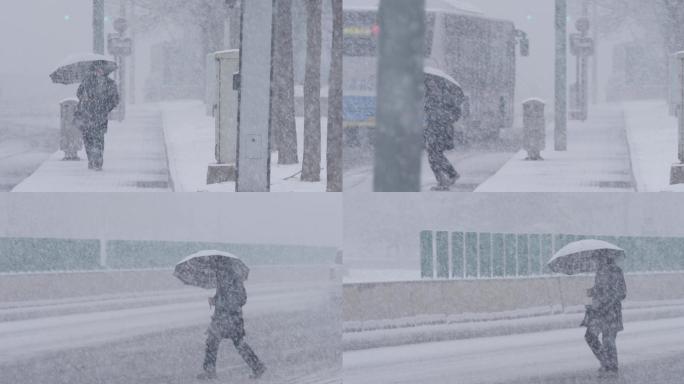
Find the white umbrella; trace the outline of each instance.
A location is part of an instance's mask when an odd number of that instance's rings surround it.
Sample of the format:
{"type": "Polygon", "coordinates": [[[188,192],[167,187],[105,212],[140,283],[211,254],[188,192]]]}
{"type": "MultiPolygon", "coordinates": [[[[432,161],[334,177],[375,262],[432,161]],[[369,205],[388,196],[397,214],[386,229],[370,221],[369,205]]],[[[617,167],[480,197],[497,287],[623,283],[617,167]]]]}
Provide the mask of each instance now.
{"type": "Polygon", "coordinates": [[[205,250],[190,255],[175,265],[174,275],[179,279],[186,284],[208,289],[216,288],[217,284],[217,269],[224,268],[228,270],[243,281],[247,280],[249,273],[249,269],[240,258],[230,253],[216,250],[205,250]]]}
{"type": "Polygon", "coordinates": [[[118,68],[115,61],[108,57],[103,55],[91,53],[81,53],[70,55],[59,64],[57,68],[50,76],[54,83],[63,84],[71,84],[80,83],[91,70],[94,63],[99,65],[104,71],[107,76],[118,68]]]}
{"type": "Polygon", "coordinates": [[[580,273],[584,273],[595,272],[597,267],[596,261],[596,257],[600,255],[618,260],[625,257],[625,251],[615,245],[605,241],[593,239],[587,239],[570,243],[558,250],[547,264],[553,272],[562,273],[570,275],[580,273]]]}

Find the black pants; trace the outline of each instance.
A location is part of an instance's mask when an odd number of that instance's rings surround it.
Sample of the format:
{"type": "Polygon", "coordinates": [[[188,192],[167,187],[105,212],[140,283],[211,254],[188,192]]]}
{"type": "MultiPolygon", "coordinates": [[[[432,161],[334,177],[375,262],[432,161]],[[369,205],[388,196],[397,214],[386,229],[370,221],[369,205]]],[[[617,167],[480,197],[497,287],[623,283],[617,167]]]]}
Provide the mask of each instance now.
{"type": "Polygon", "coordinates": [[[427,149],[428,153],[428,160],[431,168],[440,186],[447,185],[451,179],[452,180],[458,177],[458,173],[444,154],[444,150],[436,145],[428,145],[427,149]]]}
{"type": "MultiPolygon", "coordinates": [[[[224,337],[219,334],[221,332],[216,332],[217,328],[212,325],[208,332],[208,337],[206,343],[206,352],[203,367],[206,372],[215,372],[216,363],[220,342],[224,337]]],[[[229,336],[231,338],[235,347],[242,358],[252,370],[255,373],[263,369],[263,364],[249,345],[244,340],[243,336],[239,334],[229,336]]]]}
{"type": "Polygon", "coordinates": [[[104,129],[87,129],[83,131],[83,141],[87,155],[90,168],[102,168],[103,164],[103,158],[104,144],[106,128],[104,129]]]}
{"type": "Polygon", "coordinates": [[[586,330],[585,339],[590,348],[599,361],[602,367],[612,370],[618,370],[618,360],[616,344],[616,340],[617,332],[612,330],[602,330],[590,327],[586,330]],[[599,341],[599,333],[602,339],[603,340],[599,341]]]}

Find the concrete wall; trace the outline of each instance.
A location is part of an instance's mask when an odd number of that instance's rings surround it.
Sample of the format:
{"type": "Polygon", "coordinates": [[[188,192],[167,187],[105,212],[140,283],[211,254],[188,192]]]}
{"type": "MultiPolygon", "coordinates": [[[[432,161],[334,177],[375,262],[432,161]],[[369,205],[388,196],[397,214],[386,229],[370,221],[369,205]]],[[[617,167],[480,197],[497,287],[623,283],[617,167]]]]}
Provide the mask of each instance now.
{"type": "MultiPolygon", "coordinates": [[[[0,274],[0,303],[6,302],[67,299],[88,296],[169,290],[180,289],[186,286],[172,275],[172,270],[112,271],[43,273],[0,274]]],[[[247,284],[256,284],[274,282],[323,282],[338,278],[335,274],[331,273],[333,266],[279,266],[255,267],[250,269],[250,277],[247,284]]]]}
{"type": "MultiPolygon", "coordinates": [[[[576,276],[574,277],[549,277],[506,279],[401,282],[379,283],[345,284],[343,309],[344,321],[360,321],[393,319],[424,315],[454,315],[470,313],[487,313],[520,310],[548,306],[567,306],[587,304],[591,301],[586,296],[586,290],[593,285],[593,276],[576,276]]],[[[629,301],[648,301],[684,299],[684,273],[655,273],[653,274],[632,274],[626,276],[629,301]]]]}

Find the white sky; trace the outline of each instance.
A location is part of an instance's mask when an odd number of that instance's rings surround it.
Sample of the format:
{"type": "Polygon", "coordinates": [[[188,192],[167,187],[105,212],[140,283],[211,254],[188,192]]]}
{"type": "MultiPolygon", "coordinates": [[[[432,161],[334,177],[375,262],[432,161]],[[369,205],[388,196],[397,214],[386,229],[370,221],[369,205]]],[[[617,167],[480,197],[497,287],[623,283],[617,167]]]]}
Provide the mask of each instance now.
{"type": "Polygon", "coordinates": [[[47,76],[64,57],[73,52],[90,51],[92,47],[91,27],[92,7],[92,0],[3,0],[0,10],[0,74],[43,75],[47,76]],[[68,16],[69,20],[64,19],[68,16]]]}

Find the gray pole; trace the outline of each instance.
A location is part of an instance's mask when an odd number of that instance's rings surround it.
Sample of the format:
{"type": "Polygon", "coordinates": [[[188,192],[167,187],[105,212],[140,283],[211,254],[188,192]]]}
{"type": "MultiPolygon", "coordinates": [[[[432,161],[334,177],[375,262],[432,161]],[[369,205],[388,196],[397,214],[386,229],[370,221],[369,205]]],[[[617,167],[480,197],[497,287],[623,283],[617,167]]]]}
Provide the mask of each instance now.
{"type": "Polygon", "coordinates": [[[93,0],[93,53],[104,54],[105,52],[105,36],[104,19],[105,15],[104,8],[104,0],[93,0]]]}
{"type": "Polygon", "coordinates": [[[135,54],[136,32],[137,25],[135,11],[135,0],[130,0],[130,15],[129,19],[130,23],[130,36],[133,42],[132,47],[130,59],[129,82],[129,100],[130,104],[136,104],[136,91],[135,64],[136,58],[135,54]]]}
{"type": "Polygon", "coordinates": [[[379,14],[380,38],[378,56],[377,117],[377,127],[375,149],[374,180],[374,191],[379,192],[420,192],[420,176],[423,141],[422,131],[424,86],[423,61],[425,26],[425,0],[381,0],[379,14]]]}
{"type": "Polygon", "coordinates": [[[595,45],[595,49],[593,53],[592,62],[592,102],[594,105],[598,103],[598,91],[599,87],[598,80],[598,56],[599,52],[598,47],[598,19],[599,21],[598,13],[597,0],[593,0],[593,10],[592,8],[593,19],[592,26],[593,24],[592,37],[595,45]]]}
{"type": "Polygon", "coordinates": [[[556,151],[567,151],[567,5],[566,0],[555,0],[555,16],[556,38],[555,82],[555,116],[554,143],[556,151]]]}

